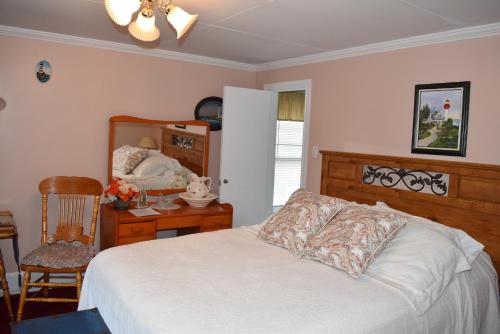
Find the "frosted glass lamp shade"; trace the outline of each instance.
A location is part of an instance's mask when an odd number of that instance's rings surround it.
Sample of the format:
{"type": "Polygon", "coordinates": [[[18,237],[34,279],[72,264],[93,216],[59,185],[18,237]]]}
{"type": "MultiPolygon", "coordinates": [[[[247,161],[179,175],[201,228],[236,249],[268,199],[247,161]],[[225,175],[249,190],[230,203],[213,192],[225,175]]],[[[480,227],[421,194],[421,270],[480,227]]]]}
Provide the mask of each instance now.
{"type": "Polygon", "coordinates": [[[139,0],[105,0],[104,2],[106,10],[111,19],[118,25],[125,26],[129,24],[132,18],[132,14],[139,9],[141,4],[139,0]]]}
{"type": "Polygon", "coordinates": [[[147,17],[140,13],[138,14],[137,20],[129,24],[128,29],[132,36],[142,41],[147,41],[145,42],[153,41],[159,38],[160,34],[159,29],[155,25],[155,16],[147,17]]]}
{"type": "Polygon", "coordinates": [[[140,142],[139,145],[140,148],[151,149],[156,149],[157,146],[156,145],[155,140],[151,137],[145,136],[147,137],[143,137],[140,142]]]}
{"type": "Polygon", "coordinates": [[[190,28],[197,19],[198,15],[192,15],[188,13],[179,7],[175,6],[168,12],[167,19],[172,26],[174,27],[177,32],[177,39],[180,39],[190,28]]]}

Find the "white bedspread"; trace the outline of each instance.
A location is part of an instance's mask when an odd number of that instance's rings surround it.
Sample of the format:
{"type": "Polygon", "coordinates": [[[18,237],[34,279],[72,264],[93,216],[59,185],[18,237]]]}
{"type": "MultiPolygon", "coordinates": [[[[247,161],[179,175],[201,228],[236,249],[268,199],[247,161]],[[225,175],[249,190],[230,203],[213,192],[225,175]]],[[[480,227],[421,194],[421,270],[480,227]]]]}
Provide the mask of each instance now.
{"type": "Polygon", "coordinates": [[[85,277],[78,310],[97,307],[112,333],[191,333],[382,333],[386,334],[415,333],[469,334],[478,333],[498,334],[500,330],[496,275],[486,254],[481,254],[470,272],[460,274],[433,307],[419,318],[404,295],[394,289],[366,276],[355,280],[343,272],[316,262],[296,258],[286,250],[256,240],[257,226],[146,242],[112,248],[98,254],[90,264],[85,277]]]}

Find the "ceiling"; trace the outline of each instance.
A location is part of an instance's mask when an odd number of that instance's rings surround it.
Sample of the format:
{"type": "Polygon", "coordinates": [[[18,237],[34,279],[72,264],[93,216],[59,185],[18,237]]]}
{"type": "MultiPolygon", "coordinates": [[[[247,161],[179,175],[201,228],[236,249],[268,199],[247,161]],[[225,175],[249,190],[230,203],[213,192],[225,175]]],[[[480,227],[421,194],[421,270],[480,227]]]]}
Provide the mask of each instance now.
{"type": "Polygon", "coordinates": [[[158,41],[147,44],[133,39],[125,28],[115,25],[108,17],[101,0],[0,0],[0,25],[10,26],[135,45],[146,48],[153,48],[218,58],[250,64],[260,64],[387,41],[468,27],[500,22],[500,0],[301,0],[174,0],[175,4],[192,14],[199,13],[199,19],[190,32],[180,41],[176,40],[174,31],[161,16],[157,15],[157,25],[162,33],[158,41]]]}

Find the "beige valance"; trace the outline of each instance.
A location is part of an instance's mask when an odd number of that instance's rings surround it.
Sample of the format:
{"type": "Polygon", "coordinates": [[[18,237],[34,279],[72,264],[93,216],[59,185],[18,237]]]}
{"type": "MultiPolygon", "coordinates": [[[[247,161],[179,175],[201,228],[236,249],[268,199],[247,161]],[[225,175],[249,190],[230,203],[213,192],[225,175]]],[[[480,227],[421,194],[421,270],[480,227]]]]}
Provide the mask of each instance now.
{"type": "Polygon", "coordinates": [[[289,121],[304,121],[305,95],[305,91],[291,91],[287,92],[280,92],[278,98],[278,120],[289,121]]]}

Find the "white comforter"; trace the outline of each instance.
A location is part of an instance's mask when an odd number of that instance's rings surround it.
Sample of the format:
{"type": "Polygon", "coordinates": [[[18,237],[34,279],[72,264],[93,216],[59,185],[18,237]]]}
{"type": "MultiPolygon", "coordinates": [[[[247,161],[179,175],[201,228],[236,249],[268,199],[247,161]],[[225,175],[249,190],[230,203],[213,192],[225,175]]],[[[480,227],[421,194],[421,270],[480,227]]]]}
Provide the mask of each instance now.
{"type": "Polygon", "coordinates": [[[422,316],[418,316],[407,299],[397,290],[366,276],[355,280],[343,272],[310,260],[297,259],[286,250],[256,240],[257,226],[193,235],[165,240],[157,240],[112,248],[98,254],[90,264],[85,277],[78,310],[97,307],[112,333],[191,333],[385,333],[451,333],[499,333],[498,294],[495,274],[488,256],[482,252],[474,264],[473,270],[459,275],[433,307],[422,316]]]}

